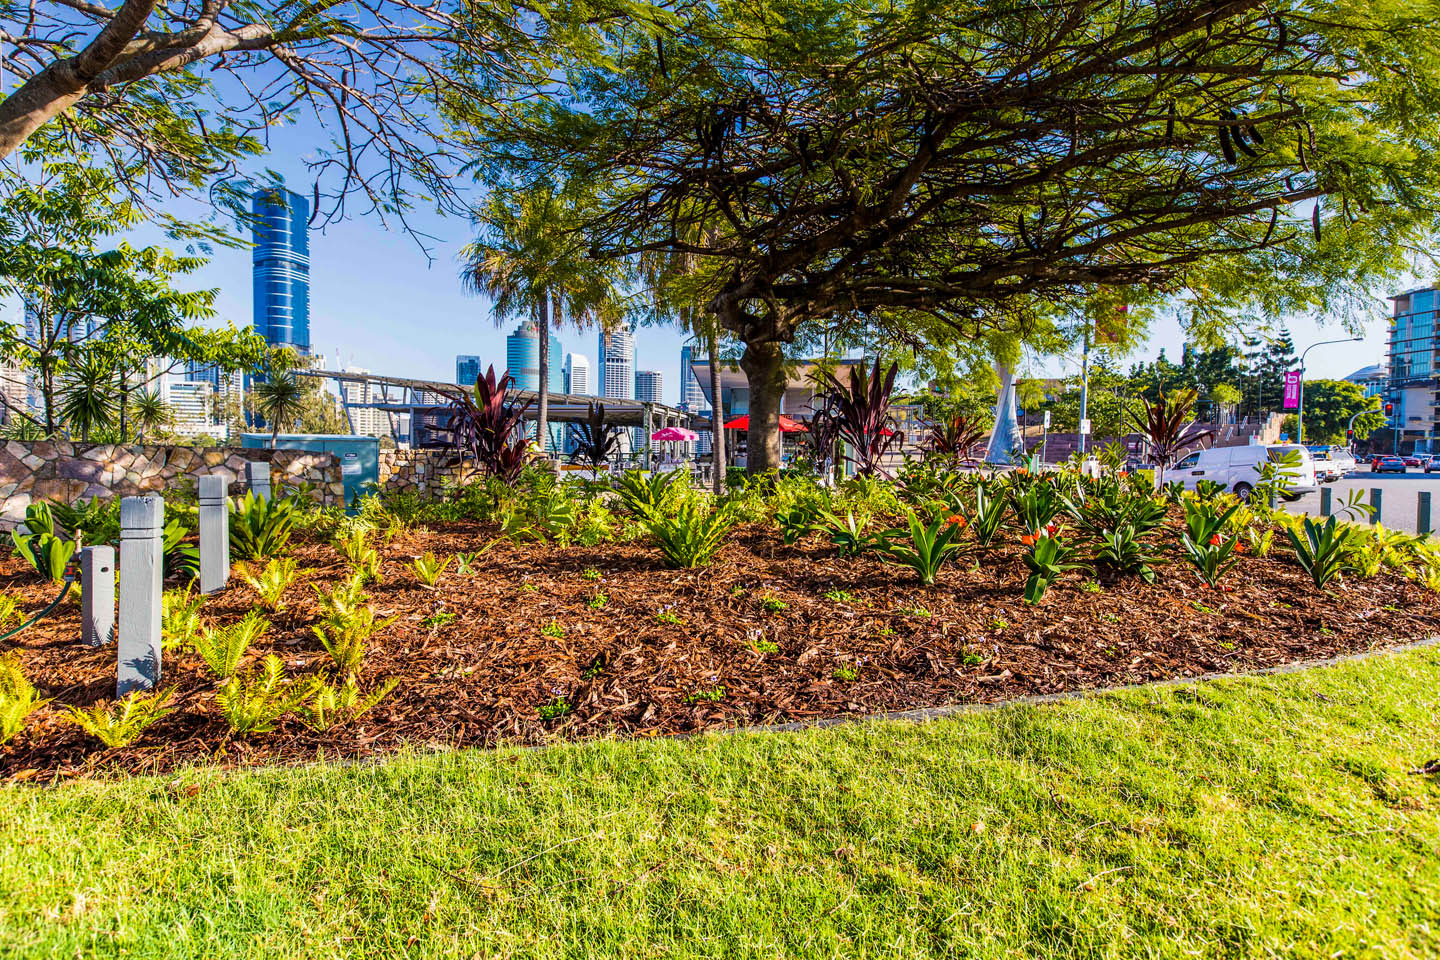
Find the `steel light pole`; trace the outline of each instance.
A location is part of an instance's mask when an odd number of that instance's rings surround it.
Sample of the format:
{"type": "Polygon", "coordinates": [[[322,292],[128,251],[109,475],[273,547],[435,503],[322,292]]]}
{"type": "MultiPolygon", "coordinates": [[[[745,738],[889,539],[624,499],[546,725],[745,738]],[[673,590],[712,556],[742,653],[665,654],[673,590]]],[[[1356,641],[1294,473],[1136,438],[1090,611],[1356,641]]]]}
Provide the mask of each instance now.
{"type": "Polygon", "coordinates": [[[1299,391],[1297,409],[1297,443],[1304,445],[1303,422],[1304,389],[1305,379],[1305,358],[1309,351],[1319,346],[1350,342],[1359,342],[1364,339],[1360,337],[1348,337],[1317,342],[1307,346],[1300,356],[1300,368],[1299,391]]]}

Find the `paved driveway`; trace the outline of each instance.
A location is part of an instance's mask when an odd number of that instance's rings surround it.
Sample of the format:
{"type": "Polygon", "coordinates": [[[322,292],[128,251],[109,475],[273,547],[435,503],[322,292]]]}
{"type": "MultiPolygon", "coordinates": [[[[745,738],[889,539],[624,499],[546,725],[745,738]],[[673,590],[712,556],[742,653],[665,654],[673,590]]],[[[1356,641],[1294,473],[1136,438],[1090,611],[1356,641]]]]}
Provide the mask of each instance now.
{"type": "MultiPolygon", "coordinates": [[[[1382,504],[1380,521],[1387,527],[1412,532],[1417,530],[1417,495],[1421,490],[1432,493],[1432,528],[1440,525],[1440,473],[1425,474],[1416,468],[1410,468],[1406,474],[1372,474],[1366,465],[1342,479],[1326,486],[1330,488],[1337,511],[1340,503],[1354,489],[1360,490],[1362,498],[1368,503],[1370,489],[1375,488],[1381,491],[1382,504]]],[[[1299,500],[1285,504],[1287,511],[1320,515],[1320,497],[1319,492],[1303,496],[1299,500]]]]}

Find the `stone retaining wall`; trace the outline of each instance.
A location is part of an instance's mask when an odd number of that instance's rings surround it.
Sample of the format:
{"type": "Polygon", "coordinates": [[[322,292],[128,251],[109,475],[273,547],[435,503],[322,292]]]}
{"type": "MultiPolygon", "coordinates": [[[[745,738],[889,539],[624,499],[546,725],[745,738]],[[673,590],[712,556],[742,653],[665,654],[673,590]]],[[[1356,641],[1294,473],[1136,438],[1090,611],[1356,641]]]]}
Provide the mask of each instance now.
{"type": "Polygon", "coordinates": [[[226,476],[233,494],[244,493],[244,465],[247,460],[271,462],[273,484],[304,482],[313,486],[315,496],[324,506],[344,502],[339,461],[333,454],[302,451],[172,446],[81,444],[66,442],[7,442],[0,447],[0,529],[10,529],[23,519],[26,509],[33,500],[52,499],[70,503],[81,498],[137,495],[164,492],[175,485],[208,473],[226,476]]]}
{"type": "Polygon", "coordinates": [[[440,496],[446,483],[457,481],[461,475],[459,465],[451,463],[452,455],[443,451],[421,450],[381,450],[379,454],[379,487],[386,493],[414,492],[422,498],[431,499],[440,496]]]}

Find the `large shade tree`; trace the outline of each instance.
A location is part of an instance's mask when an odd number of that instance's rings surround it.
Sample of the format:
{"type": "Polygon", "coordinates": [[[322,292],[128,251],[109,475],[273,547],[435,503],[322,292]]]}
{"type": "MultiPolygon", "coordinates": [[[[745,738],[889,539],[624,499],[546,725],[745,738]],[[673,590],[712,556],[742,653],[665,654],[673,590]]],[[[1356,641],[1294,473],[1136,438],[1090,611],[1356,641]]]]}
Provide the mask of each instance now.
{"type": "Polygon", "coordinates": [[[1331,310],[1369,281],[1401,271],[1430,234],[1440,182],[1436,165],[1440,22],[1434,2],[1360,5],[1313,0],[1073,0],[982,3],[780,0],[763,6],[721,0],[683,8],[662,28],[640,19],[613,27],[604,58],[572,63],[570,100],[509,107],[490,116],[493,171],[521,180],[566,175],[590,177],[603,192],[604,208],[587,230],[598,257],[663,250],[690,255],[711,278],[705,307],[745,346],[741,364],[751,382],[751,469],[778,465],[779,371],[787,344],[824,319],[847,314],[912,332],[944,328],[975,340],[1016,318],[1006,302],[1070,298],[1097,286],[1138,285],[1190,296],[1201,319],[1240,302],[1275,315],[1291,310],[1331,310]]]}

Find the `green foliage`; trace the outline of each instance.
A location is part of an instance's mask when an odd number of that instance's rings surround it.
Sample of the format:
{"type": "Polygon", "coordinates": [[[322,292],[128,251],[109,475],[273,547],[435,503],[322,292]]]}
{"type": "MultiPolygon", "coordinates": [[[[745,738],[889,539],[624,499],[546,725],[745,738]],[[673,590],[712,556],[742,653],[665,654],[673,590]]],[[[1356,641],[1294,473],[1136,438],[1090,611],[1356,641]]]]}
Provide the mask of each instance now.
{"type": "Polygon", "coordinates": [[[200,635],[202,627],[201,610],[205,602],[205,596],[195,591],[193,582],[184,587],[166,590],[162,595],[162,614],[161,629],[163,646],[167,650],[192,645],[200,635]]]}
{"type": "Polygon", "coordinates": [[[1009,511],[1009,500],[1005,495],[1002,487],[995,481],[982,481],[975,486],[974,499],[968,509],[962,511],[962,515],[965,519],[967,529],[971,530],[977,544],[984,549],[989,547],[1009,511]]]}
{"type": "Polygon", "coordinates": [[[283,596],[292,584],[299,572],[297,561],[292,557],[277,557],[270,560],[257,575],[249,565],[243,562],[236,564],[237,575],[254,590],[261,601],[271,612],[281,612],[284,608],[283,596]]]}
{"type": "Polygon", "coordinates": [[[842,557],[854,558],[875,543],[874,537],[865,532],[871,521],[869,515],[861,513],[858,517],[854,511],[847,511],[843,519],[830,512],[821,512],[819,530],[827,535],[842,557]]]}
{"type": "Polygon", "coordinates": [[[537,707],[537,714],[541,720],[548,721],[559,719],[571,713],[573,709],[572,705],[566,697],[560,695],[550,702],[537,707]]]}
{"type": "Polygon", "coordinates": [[[1118,482],[1104,478],[1081,499],[1066,497],[1064,501],[1066,512],[1087,535],[1098,538],[1122,527],[1132,527],[1136,537],[1142,537],[1163,525],[1166,515],[1166,506],[1152,495],[1130,492],[1118,482]]]}
{"type": "Polygon", "coordinates": [[[627,471],[620,479],[617,487],[623,506],[643,521],[667,512],[673,504],[680,472],[656,472],[646,476],[638,470],[627,471]]]}
{"type": "Polygon", "coordinates": [[[1011,493],[1011,500],[1016,518],[1022,530],[1033,534],[1037,534],[1049,527],[1063,505],[1062,497],[1050,481],[1043,479],[1035,479],[1021,494],[1011,493]]]}
{"type": "Polygon", "coordinates": [[[26,719],[36,710],[50,701],[39,697],[37,691],[24,675],[18,653],[12,652],[0,656],[0,746],[9,741],[21,730],[26,719]]]}
{"type": "Polygon", "coordinates": [[[359,576],[361,583],[380,583],[382,558],[378,550],[370,544],[365,529],[356,529],[336,540],[335,545],[337,550],[347,561],[354,573],[359,576]]]}
{"type": "Polygon", "coordinates": [[[266,559],[282,555],[287,550],[299,502],[297,498],[274,496],[268,498],[256,496],[253,491],[248,491],[243,497],[230,502],[229,531],[231,550],[236,559],[245,561],[266,559]]]}
{"type": "Polygon", "coordinates": [[[1366,395],[1364,387],[1351,381],[1322,379],[1306,379],[1304,383],[1304,439],[1298,437],[1296,416],[1286,416],[1282,429],[1299,442],[1345,444],[1345,431],[1353,416],[1356,439],[1364,440],[1387,425],[1380,396],[1366,395]]]}
{"type": "Polygon", "coordinates": [[[1218,586],[1219,579],[1236,564],[1239,558],[1233,555],[1240,538],[1227,531],[1227,524],[1240,505],[1232,504],[1222,512],[1214,502],[1185,499],[1185,529],[1180,536],[1185,559],[1194,567],[1206,585],[1213,589],[1218,586]]]}
{"type": "Polygon", "coordinates": [[[713,509],[696,499],[688,499],[672,511],[663,515],[652,512],[642,515],[642,522],[648,535],[660,550],[666,564],[671,567],[683,569],[706,565],[724,544],[727,536],[737,520],[729,504],[713,509]]]}
{"type": "Polygon", "coordinates": [[[76,554],[75,540],[63,537],[53,518],[50,504],[42,501],[31,504],[27,509],[23,525],[11,531],[10,535],[16,552],[38,573],[55,583],[63,581],[66,566],[76,554]]]}
{"type": "Polygon", "coordinates": [[[64,708],[68,719],[110,748],[123,748],[135,742],[147,728],[175,710],[169,706],[173,691],[168,689],[147,694],[137,691],[113,702],[95,702],[88,710],[68,705],[64,708]]]}
{"type": "Polygon", "coordinates": [[[252,610],[239,620],[226,627],[203,629],[191,641],[195,651],[215,674],[222,678],[232,677],[238,669],[240,662],[253,644],[263,637],[271,625],[258,611],[252,610]]]}
{"type": "Polygon", "coordinates": [[[1158,559],[1150,553],[1147,546],[1133,525],[1127,524],[1112,530],[1102,530],[1099,539],[1099,546],[1094,557],[1096,565],[1110,570],[1117,574],[1139,576],[1147,583],[1154,583],[1155,575],[1152,566],[1158,559]]]}
{"type": "Polygon", "coordinates": [[[456,573],[460,576],[472,576],[476,573],[474,565],[479,555],[473,552],[459,552],[454,555],[456,563],[456,573]]]}
{"type": "Polygon", "coordinates": [[[818,516],[818,511],[813,505],[803,504],[776,513],[775,518],[781,530],[782,542],[788,545],[792,545],[812,531],[814,522],[818,516]]]}
{"type": "Polygon", "coordinates": [[[412,569],[420,583],[429,588],[434,588],[445,571],[453,560],[453,557],[439,558],[430,550],[421,556],[415,558],[412,564],[412,569]]]}
{"type": "Polygon", "coordinates": [[[395,689],[399,681],[393,678],[386,680],[382,685],[368,693],[362,693],[356,680],[352,675],[339,686],[332,685],[320,678],[313,678],[304,698],[295,704],[294,711],[304,725],[315,732],[323,732],[353,721],[371,710],[395,689]]]}
{"type": "Polygon", "coordinates": [[[1317,588],[1323,588],[1333,579],[1341,575],[1348,565],[1347,544],[1355,528],[1348,524],[1341,525],[1336,517],[1332,516],[1320,523],[1307,516],[1303,520],[1303,538],[1291,529],[1286,531],[1299,563],[1311,577],[1317,588]]]}
{"type": "Polygon", "coordinates": [[[960,541],[964,526],[941,518],[926,525],[914,511],[908,514],[908,531],[900,529],[887,530],[879,535],[875,549],[888,561],[909,567],[915,571],[923,585],[933,585],[941,567],[964,549],[960,541]]]}
{"type": "Polygon", "coordinates": [[[313,625],[312,629],[341,673],[351,675],[358,672],[368,648],[369,641],[376,633],[393,622],[395,618],[377,620],[374,608],[366,602],[366,597],[362,590],[363,582],[357,575],[348,580],[337,584],[328,591],[316,585],[315,589],[321,601],[322,616],[319,624],[313,625]]]}
{"type": "Polygon", "coordinates": [[[263,660],[258,672],[252,668],[243,676],[231,676],[216,692],[216,703],[232,732],[241,736],[273,731],[284,716],[294,710],[308,698],[311,688],[307,683],[285,680],[283,660],[275,654],[270,654],[263,660]]]}
{"type": "Polygon", "coordinates": [[[1037,536],[1021,557],[1030,572],[1025,585],[1024,598],[1027,604],[1035,605],[1039,604],[1047,589],[1063,574],[1070,571],[1085,569],[1085,565],[1073,561],[1077,548],[1065,545],[1060,538],[1053,536],[1037,536]]]}
{"type": "Polygon", "coordinates": [[[20,624],[24,622],[26,617],[21,607],[20,601],[13,595],[0,592],[0,631],[12,624],[20,624]]]}
{"type": "Polygon", "coordinates": [[[72,534],[79,532],[83,545],[97,545],[117,542],[120,536],[119,497],[94,497],[88,500],[80,499],[69,505],[53,500],[48,503],[55,525],[72,534]]]}

